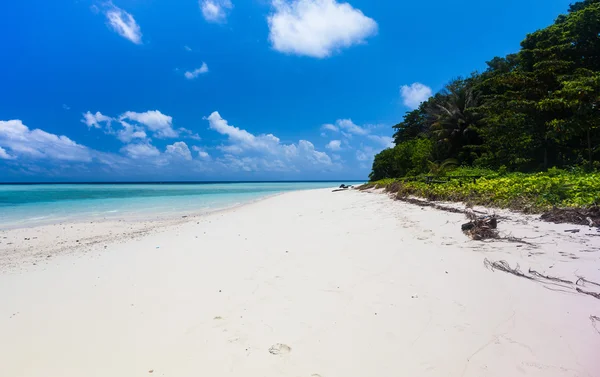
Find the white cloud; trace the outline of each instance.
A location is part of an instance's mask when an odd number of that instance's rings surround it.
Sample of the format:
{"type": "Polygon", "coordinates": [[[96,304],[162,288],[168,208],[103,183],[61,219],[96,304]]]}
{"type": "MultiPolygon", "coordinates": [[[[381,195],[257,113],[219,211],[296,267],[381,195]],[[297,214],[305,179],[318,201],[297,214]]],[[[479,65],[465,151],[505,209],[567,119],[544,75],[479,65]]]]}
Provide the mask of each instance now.
{"type": "Polygon", "coordinates": [[[222,23],[226,21],[227,15],[229,11],[233,8],[233,3],[229,0],[200,0],[199,3],[202,13],[204,17],[207,22],[218,23],[222,23]]]}
{"type": "Polygon", "coordinates": [[[341,146],[341,140],[331,140],[326,146],[327,149],[334,151],[339,151],[342,149],[341,146]]]}
{"type": "Polygon", "coordinates": [[[166,147],[166,153],[169,155],[182,158],[186,160],[192,160],[192,157],[191,152],[189,148],[185,142],[180,141],[166,147]]]}
{"type": "Polygon", "coordinates": [[[379,153],[376,150],[371,147],[367,146],[362,146],[360,150],[359,148],[356,153],[356,158],[358,161],[365,162],[369,162],[373,160],[375,155],[375,154],[379,153]]]}
{"type": "Polygon", "coordinates": [[[192,131],[182,127],[177,130],[186,137],[200,142],[201,138],[197,133],[195,133],[192,131]]]}
{"type": "Polygon", "coordinates": [[[247,131],[234,126],[229,125],[227,121],[222,118],[218,112],[213,112],[207,119],[209,122],[209,127],[221,134],[227,135],[232,143],[237,147],[237,151],[240,153],[245,150],[270,151],[278,147],[280,142],[280,139],[271,134],[255,136],[247,131]]]}
{"type": "Polygon", "coordinates": [[[332,124],[323,124],[321,128],[322,130],[326,130],[330,131],[337,132],[339,131],[338,127],[332,124]]]}
{"type": "Polygon", "coordinates": [[[198,153],[198,157],[202,160],[209,161],[207,160],[211,160],[211,156],[205,151],[201,148],[196,146],[193,146],[192,149],[196,152],[198,153]]]}
{"type": "Polygon", "coordinates": [[[110,8],[105,13],[109,26],[120,35],[125,38],[136,44],[141,44],[142,33],[140,28],[131,14],[111,4],[110,8]]]}
{"type": "Polygon", "coordinates": [[[16,158],[8,154],[4,148],[0,147],[0,159],[4,159],[9,160],[9,159],[13,159],[16,158]]]}
{"type": "Polygon", "coordinates": [[[202,66],[192,71],[188,71],[184,74],[187,79],[191,80],[196,78],[202,74],[208,73],[209,71],[207,64],[203,62],[202,66]]]}
{"type": "Polygon", "coordinates": [[[136,159],[152,157],[156,157],[160,155],[160,151],[155,147],[148,143],[135,143],[133,144],[128,144],[121,148],[121,152],[125,154],[131,158],[136,159]]]}
{"type": "Polygon", "coordinates": [[[323,169],[332,165],[331,159],[326,153],[317,151],[312,143],[302,139],[296,144],[282,144],[279,138],[271,134],[254,135],[247,131],[231,125],[216,112],[206,118],[209,122],[209,127],[219,133],[228,137],[229,144],[219,148],[228,154],[217,161],[221,164],[238,170],[253,171],[259,170],[280,171],[299,171],[305,169],[323,169]]]}
{"type": "Polygon", "coordinates": [[[189,46],[185,45],[184,48],[185,50],[189,52],[193,51],[189,46]]]}
{"type": "Polygon", "coordinates": [[[336,125],[340,128],[338,129],[344,130],[351,134],[363,136],[368,135],[370,131],[367,129],[359,126],[353,123],[354,122],[350,119],[341,119],[336,121],[336,125]]]}
{"type": "Polygon", "coordinates": [[[286,0],[273,0],[274,13],[267,17],[270,33],[269,38],[274,49],[281,52],[320,58],[328,57],[334,52],[357,44],[364,43],[367,38],[377,33],[378,25],[374,20],[366,16],[359,10],[354,8],[349,3],[339,3],[335,0],[297,0],[290,2],[286,0]]]}
{"type": "Polygon", "coordinates": [[[8,121],[0,121],[0,146],[6,155],[16,158],[22,156],[30,158],[43,159],[51,159],[67,161],[75,161],[88,162],[92,160],[91,152],[87,147],[78,144],[65,136],[52,134],[39,129],[31,130],[19,120],[10,120],[8,121]],[[6,150],[10,150],[10,155],[6,150]]]}
{"type": "Polygon", "coordinates": [[[368,138],[373,141],[378,143],[380,145],[385,148],[392,148],[394,145],[394,140],[392,137],[384,136],[372,135],[368,135],[368,138]]]}
{"type": "Polygon", "coordinates": [[[106,123],[108,127],[114,119],[110,117],[106,116],[99,112],[93,114],[89,111],[84,113],[81,121],[89,127],[87,128],[96,128],[100,129],[103,126],[99,123],[106,123]]]}
{"type": "Polygon", "coordinates": [[[412,109],[418,108],[421,103],[425,101],[432,96],[432,89],[426,85],[416,82],[409,86],[405,85],[401,87],[400,92],[404,105],[412,109]]]}
{"type": "Polygon", "coordinates": [[[122,121],[126,119],[136,122],[144,126],[153,133],[154,136],[160,138],[173,138],[178,136],[178,132],[172,128],[173,117],[163,114],[157,110],[149,111],[142,113],[128,111],[121,115],[119,119],[122,121]]]}
{"type": "Polygon", "coordinates": [[[124,143],[128,143],[135,139],[146,139],[147,135],[142,127],[136,125],[132,125],[124,121],[118,122],[122,125],[123,129],[119,130],[116,134],[118,139],[124,143]]]}

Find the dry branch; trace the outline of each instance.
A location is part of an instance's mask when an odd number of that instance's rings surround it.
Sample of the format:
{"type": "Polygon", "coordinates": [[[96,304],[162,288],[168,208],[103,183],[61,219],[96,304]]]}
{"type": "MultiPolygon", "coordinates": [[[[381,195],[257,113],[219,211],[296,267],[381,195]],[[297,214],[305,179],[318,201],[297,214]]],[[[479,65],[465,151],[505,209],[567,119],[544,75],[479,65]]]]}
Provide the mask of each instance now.
{"type": "Polygon", "coordinates": [[[598,299],[600,299],[600,294],[598,293],[593,292],[585,291],[579,288],[576,288],[576,291],[583,294],[589,295],[598,299]]]}
{"type": "Polygon", "coordinates": [[[493,262],[485,258],[484,263],[485,267],[493,271],[498,270],[531,280],[535,280],[532,277],[528,276],[521,272],[518,263],[515,268],[511,268],[507,261],[497,261],[493,262]]]}
{"type": "Polygon", "coordinates": [[[569,284],[573,284],[573,282],[571,281],[558,278],[541,274],[534,270],[530,269],[529,270],[528,272],[532,275],[537,277],[557,282],[565,283],[569,284]]]}

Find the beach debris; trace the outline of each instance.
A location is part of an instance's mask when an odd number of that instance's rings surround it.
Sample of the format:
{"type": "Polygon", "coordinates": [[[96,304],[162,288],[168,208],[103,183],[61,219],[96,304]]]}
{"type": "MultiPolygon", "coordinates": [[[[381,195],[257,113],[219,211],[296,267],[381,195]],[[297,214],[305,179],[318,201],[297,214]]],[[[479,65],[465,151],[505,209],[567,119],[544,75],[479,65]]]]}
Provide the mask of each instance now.
{"type": "Polygon", "coordinates": [[[600,293],[592,292],[583,290],[579,288],[576,288],[576,291],[583,294],[591,296],[597,299],[600,299],[600,293]]]}
{"type": "Polygon", "coordinates": [[[597,322],[600,322],[600,317],[596,316],[590,316],[590,319],[592,323],[592,325],[596,331],[600,334],[600,329],[597,325],[597,322]]]}
{"type": "Polygon", "coordinates": [[[268,351],[272,354],[274,355],[278,355],[287,354],[291,352],[291,348],[287,345],[278,343],[270,347],[268,351]]]}
{"type": "Polygon", "coordinates": [[[474,240],[481,240],[495,238],[499,237],[497,229],[497,218],[494,216],[486,216],[478,217],[471,211],[466,211],[467,217],[471,219],[468,223],[462,224],[461,229],[466,234],[474,240]]]}
{"type": "Polygon", "coordinates": [[[520,266],[517,264],[515,268],[511,268],[509,264],[505,260],[497,261],[491,261],[486,258],[484,260],[484,266],[492,271],[498,270],[531,280],[535,280],[531,277],[526,275],[520,271],[520,266]]]}
{"type": "Polygon", "coordinates": [[[564,230],[564,232],[569,233],[573,233],[573,234],[581,232],[580,231],[580,229],[571,229],[569,230],[564,230]]]}
{"type": "Polygon", "coordinates": [[[587,226],[592,227],[600,227],[600,206],[595,205],[585,208],[555,208],[541,215],[542,220],[554,223],[567,223],[587,226]]]}
{"type": "Polygon", "coordinates": [[[569,284],[573,284],[573,282],[571,281],[559,278],[541,274],[534,270],[530,269],[529,270],[528,272],[532,275],[536,277],[545,279],[557,282],[569,284]]]}
{"type": "Polygon", "coordinates": [[[586,278],[581,277],[574,283],[568,280],[542,274],[530,268],[528,272],[530,275],[521,272],[519,265],[517,264],[515,268],[511,268],[509,264],[505,261],[491,261],[486,258],[484,261],[484,266],[493,271],[498,270],[512,274],[526,279],[543,283],[547,283],[550,281],[557,285],[563,288],[571,289],[575,288],[575,292],[591,296],[597,299],[600,299],[600,293],[590,291],[581,289],[579,286],[583,286],[587,283],[598,286],[600,287],[600,284],[584,279],[586,278]]]}
{"type": "Polygon", "coordinates": [[[347,190],[353,188],[353,186],[349,185],[341,184],[338,189],[333,190],[332,192],[346,191],[347,190]]]}
{"type": "Polygon", "coordinates": [[[148,373],[152,374],[154,371],[155,370],[149,370],[148,373]]]}
{"type": "Polygon", "coordinates": [[[600,284],[592,281],[590,281],[583,277],[579,277],[577,281],[576,280],[576,285],[581,286],[585,286],[586,283],[598,286],[600,287],[600,284]]]}

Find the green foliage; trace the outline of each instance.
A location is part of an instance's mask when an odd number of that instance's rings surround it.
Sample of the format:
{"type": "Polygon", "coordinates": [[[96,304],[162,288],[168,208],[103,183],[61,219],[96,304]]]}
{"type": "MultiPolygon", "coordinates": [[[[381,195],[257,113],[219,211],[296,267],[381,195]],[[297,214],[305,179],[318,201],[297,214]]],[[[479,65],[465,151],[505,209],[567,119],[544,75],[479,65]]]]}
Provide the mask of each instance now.
{"type": "MultiPolygon", "coordinates": [[[[600,167],[600,0],[586,0],[572,4],[565,15],[559,16],[554,24],[527,35],[522,42],[520,51],[505,57],[496,57],[487,63],[489,69],[466,78],[454,79],[417,109],[407,113],[402,122],[394,126],[396,147],[376,156],[371,179],[412,176],[423,174],[448,175],[444,161],[452,161],[461,166],[489,169],[502,169],[500,176],[507,176],[514,172],[534,172],[553,167],[566,168],[584,165],[589,172],[600,167]]],[[[561,185],[548,187],[550,200],[556,201],[563,197],[561,185]]]]}
{"type": "Polygon", "coordinates": [[[370,175],[370,180],[375,181],[387,178],[401,177],[408,175],[417,175],[428,171],[428,163],[431,158],[433,147],[433,143],[428,139],[421,138],[407,141],[401,143],[392,148],[387,149],[375,156],[372,173],[370,175]]]}
{"type": "MultiPolygon", "coordinates": [[[[478,179],[474,184],[472,179],[450,179],[447,183],[429,184],[424,181],[396,180],[389,180],[376,182],[378,187],[388,187],[394,183],[394,190],[399,196],[414,195],[435,200],[448,200],[469,202],[475,204],[517,209],[530,212],[540,212],[553,207],[581,207],[600,203],[600,173],[573,173],[558,169],[551,169],[546,172],[529,174],[523,173],[509,173],[502,176],[496,172],[478,179]]],[[[453,173],[460,173],[466,176],[476,176],[484,171],[478,169],[472,170],[463,168],[453,173]]]]}

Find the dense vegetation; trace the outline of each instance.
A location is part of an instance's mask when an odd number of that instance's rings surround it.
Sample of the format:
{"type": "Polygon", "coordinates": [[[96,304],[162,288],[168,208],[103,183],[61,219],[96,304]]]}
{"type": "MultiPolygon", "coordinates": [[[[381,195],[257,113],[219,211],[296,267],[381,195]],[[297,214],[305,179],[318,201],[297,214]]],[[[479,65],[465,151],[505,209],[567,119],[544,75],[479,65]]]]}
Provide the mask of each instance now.
{"type": "MultiPolygon", "coordinates": [[[[600,165],[600,0],[586,0],[571,5],[566,15],[559,16],[553,25],[530,34],[522,41],[520,51],[505,57],[497,57],[488,62],[485,72],[473,73],[470,77],[454,79],[441,91],[404,116],[403,121],[395,126],[395,147],[383,151],[374,158],[371,181],[427,174],[442,175],[454,166],[471,167],[487,177],[474,186],[453,181],[443,185],[427,185],[423,182],[413,181],[408,186],[414,193],[441,198],[460,197],[464,195],[501,198],[509,202],[521,194],[529,195],[540,205],[550,204],[579,205],[597,200],[592,190],[600,190],[600,175],[593,173],[600,165]],[[569,174],[557,171],[527,176],[519,173],[537,173],[553,167],[580,172],[569,174]],[[568,194],[565,187],[576,188],[580,199],[568,194]]],[[[472,175],[474,170],[461,169],[462,174],[472,175]]]]}
{"type": "Polygon", "coordinates": [[[477,179],[453,179],[467,173],[471,173],[473,169],[458,169],[449,174],[443,179],[448,181],[443,184],[430,184],[424,181],[413,179],[386,179],[374,182],[364,188],[377,186],[395,194],[400,198],[412,195],[434,200],[453,201],[460,201],[472,204],[518,209],[527,212],[542,212],[553,207],[586,207],[600,202],[600,173],[568,172],[554,168],[545,172],[533,173],[529,174],[516,172],[478,171],[482,176],[477,179]]]}

